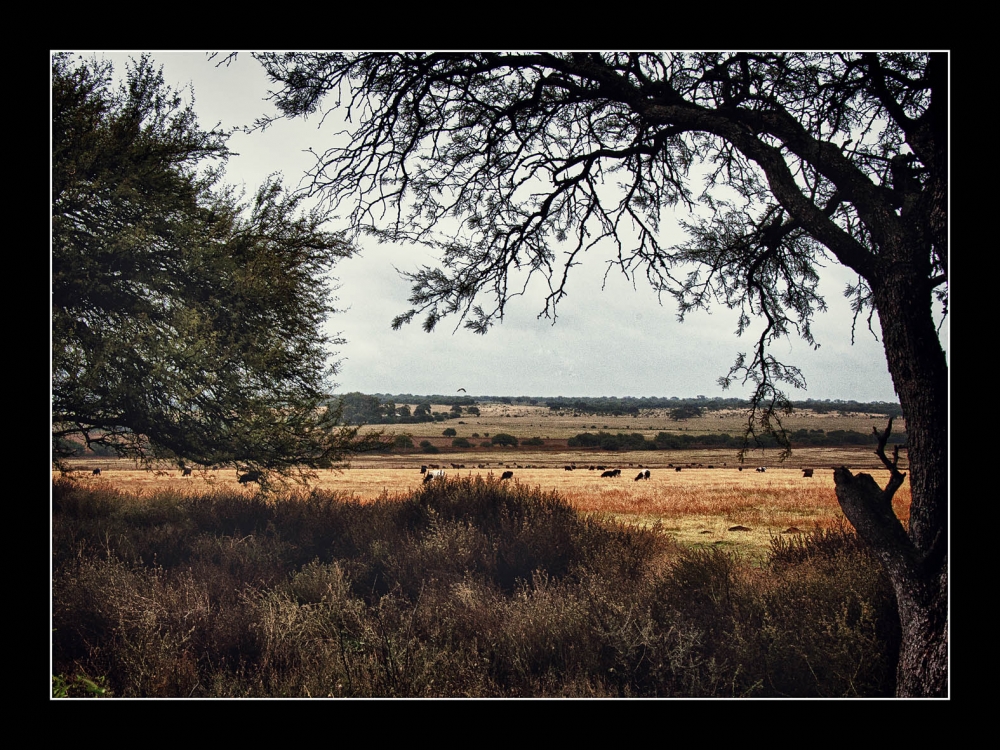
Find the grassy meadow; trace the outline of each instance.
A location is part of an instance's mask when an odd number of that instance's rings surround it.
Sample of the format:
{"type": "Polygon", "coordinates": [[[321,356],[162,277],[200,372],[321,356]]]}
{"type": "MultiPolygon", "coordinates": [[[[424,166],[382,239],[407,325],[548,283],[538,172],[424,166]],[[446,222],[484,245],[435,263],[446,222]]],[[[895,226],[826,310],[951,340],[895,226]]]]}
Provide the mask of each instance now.
{"type": "MultiPolygon", "coordinates": [[[[627,453],[573,450],[557,445],[525,450],[512,448],[361,456],[338,470],[317,472],[307,485],[289,485],[268,493],[237,483],[234,469],[181,475],[174,466],[146,472],[112,459],[78,460],[69,476],[53,475],[53,695],[74,697],[587,697],[824,697],[893,695],[898,625],[892,593],[880,565],[844,523],[833,492],[832,466],[844,465],[885,477],[867,448],[802,449],[783,465],[760,453],[740,472],[731,451],[646,451],[627,453]],[[444,465],[447,478],[424,484],[420,465],[444,465]],[[590,466],[622,469],[619,477],[603,478],[590,466]],[[641,468],[651,479],[634,481],[641,468]]],[[[499,411],[474,430],[535,436],[539,416],[499,411]]],[[[550,421],[545,434],[574,434],[584,428],[550,421]]],[[[907,521],[908,482],[896,497],[896,514],[907,521]]],[[[439,433],[447,426],[473,431],[452,421],[420,426],[439,433]]]]}
{"type": "MultiPolygon", "coordinates": [[[[454,478],[499,477],[508,465],[514,472],[513,482],[526,488],[555,493],[580,513],[645,527],[656,525],[676,540],[691,547],[719,546],[752,554],[766,552],[773,535],[816,531],[838,527],[844,519],[835,497],[832,469],[819,469],[807,479],[800,468],[770,468],[763,474],[751,468],[683,468],[681,472],[647,463],[622,461],[622,476],[602,479],[600,470],[588,470],[589,463],[570,472],[563,468],[518,468],[529,464],[527,459],[500,461],[481,469],[462,456],[443,454],[423,459],[445,467],[446,476],[454,478]],[[640,467],[650,467],[650,480],[634,481],[640,467]],[[458,459],[465,461],[466,469],[451,469],[458,459]],[[746,530],[729,531],[736,525],[746,530]]],[[[399,460],[388,459],[389,466],[369,466],[319,471],[307,486],[367,504],[379,499],[406,498],[423,484],[418,464],[403,468],[395,465],[399,460]]],[[[99,477],[81,473],[76,480],[90,487],[111,487],[142,495],[165,490],[197,494],[222,488],[251,495],[257,492],[256,485],[239,486],[235,470],[199,473],[183,479],[178,471],[149,472],[107,462],[99,477]]],[[[894,499],[895,512],[904,522],[908,519],[909,485],[907,480],[894,499]]],[[[888,476],[887,470],[863,467],[883,485],[888,476]]],[[[845,464],[857,471],[860,460],[845,464]]],[[[611,468],[618,462],[594,464],[611,468]]]]}

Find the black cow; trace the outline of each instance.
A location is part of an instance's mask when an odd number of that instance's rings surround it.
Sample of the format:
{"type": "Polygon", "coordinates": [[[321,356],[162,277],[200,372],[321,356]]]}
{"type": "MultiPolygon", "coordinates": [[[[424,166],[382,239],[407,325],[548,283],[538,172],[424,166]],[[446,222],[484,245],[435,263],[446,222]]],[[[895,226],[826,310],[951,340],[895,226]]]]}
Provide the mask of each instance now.
{"type": "Polygon", "coordinates": [[[182,473],[182,477],[192,476],[192,469],[190,468],[183,468],[182,473]]]}
{"type": "Polygon", "coordinates": [[[675,467],[675,471],[677,472],[681,472],[681,467],[675,467]]]}
{"type": "Polygon", "coordinates": [[[102,471],[100,468],[96,468],[92,470],[92,474],[93,476],[97,476],[101,475],[102,471]]]}
{"type": "Polygon", "coordinates": [[[644,472],[639,472],[633,481],[637,481],[642,480],[646,478],[644,472]]]}
{"type": "Polygon", "coordinates": [[[513,478],[513,471],[508,470],[508,471],[503,472],[501,476],[501,480],[505,480],[513,478]]]}
{"type": "Polygon", "coordinates": [[[262,472],[258,471],[251,471],[239,476],[237,481],[241,484],[247,484],[251,482],[259,483],[262,477],[262,472]]]}
{"type": "Polygon", "coordinates": [[[803,477],[808,478],[809,478],[813,477],[814,471],[813,469],[803,469],[803,477]]]}
{"type": "Polygon", "coordinates": [[[428,467],[427,465],[422,465],[420,469],[420,473],[422,474],[426,474],[428,467]]]}
{"type": "Polygon", "coordinates": [[[650,470],[646,469],[644,472],[644,478],[649,481],[651,474],[650,470]]]}
{"type": "Polygon", "coordinates": [[[565,472],[566,471],[573,471],[575,467],[568,465],[564,467],[565,472]]]}

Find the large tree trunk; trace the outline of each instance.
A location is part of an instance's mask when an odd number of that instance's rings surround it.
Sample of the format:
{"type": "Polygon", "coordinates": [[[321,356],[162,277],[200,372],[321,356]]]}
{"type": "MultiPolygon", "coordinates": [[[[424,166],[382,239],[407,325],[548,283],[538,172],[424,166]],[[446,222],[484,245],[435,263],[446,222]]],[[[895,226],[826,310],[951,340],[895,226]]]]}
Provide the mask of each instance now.
{"type": "Polygon", "coordinates": [[[834,472],[838,499],[845,514],[861,536],[873,546],[886,568],[896,595],[902,636],[897,673],[897,697],[943,697],[947,695],[947,556],[920,555],[909,540],[905,531],[892,511],[891,502],[892,493],[881,489],[870,474],[853,475],[844,466],[834,472]]]}
{"type": "Polygon", "coordinates": [[[948,564],[948,498],[947,475],[948,459],[947,362],[934,326],[926,275],[908,263],[900,270],[887,272],[873,291],[881,325],[888,366],[906,419],[909,472],[912,500],[907,530],[892,512],[891,499],[903,475],[893,468],[890,484],[883,490],[869,474],[852,475],[845,467],[834,472],[837,496],[844,513],[862,537],[871,544],[886,567],[896,593],[902,630],[902,640],[897,679],[897,696],[947,696],[948,564]]]}

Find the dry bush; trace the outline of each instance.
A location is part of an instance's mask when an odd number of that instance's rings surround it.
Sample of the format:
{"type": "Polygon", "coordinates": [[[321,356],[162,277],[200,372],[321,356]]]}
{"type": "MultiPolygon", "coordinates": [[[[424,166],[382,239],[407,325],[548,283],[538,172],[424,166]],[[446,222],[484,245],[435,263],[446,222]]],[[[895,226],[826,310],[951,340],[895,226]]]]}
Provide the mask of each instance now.
{"type": "Polygon", "coordinates": [[[765,566],[717,551],[698,552],[679,547],[664,531],[581,515],[556,495],[497,479],[467,478],[425,485],[407,498],[389,495],[367,504],[324,491],[272,497],[221,489],[200,496],[171,493],[135,496],[100,488],[54,487],[53,674],[102,676],[115,696],[628,696],[879,695],[892,693],[893,630],[891,594],[874,559],[844,529],[774,541],[765,566]]]}

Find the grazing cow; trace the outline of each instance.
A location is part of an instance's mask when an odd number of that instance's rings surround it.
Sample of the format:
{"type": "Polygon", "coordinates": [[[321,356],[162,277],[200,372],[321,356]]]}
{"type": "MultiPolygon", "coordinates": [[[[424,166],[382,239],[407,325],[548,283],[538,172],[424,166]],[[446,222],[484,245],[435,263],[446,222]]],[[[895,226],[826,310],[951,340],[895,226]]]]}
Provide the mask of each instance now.
{"type": "Polygon", "coordinates": [[[613,470],[605,470],[601,475],[602,479],[604,477],[612,477],[615,475],[614,474],[613,470]]]}
{"type": "Polygon", "coordinates": [[[757,473],[765,473],[766,471],[766,467],[760,466],[762,467],[757,467],[756,470],[757,473]]]}
{"type": "Polygon", "coordinates": [[[101,475],[102,470],[100,468],[97,468],[93,469],[92,474],[93,476],[97,476],[101,475]]]}
{"type": "Polygon", "coordinates": [[[252,482],[259,483],[262,477],[262,472],[256,471],[250,471],[238,477],[238,482],[241,484],[246,484],[252,482]]]}
{"type": "Polygon", "coordinates": [[[645,478],[645,473],[640,471],[634,479],[633,481],[637,481],[642,480],[645,478]]]}
{"type": "Polygon", "coordinates": [[[647,481],[648,480],[650,479],[651,473],[649,469],[644,470],[644,477],[647,481]]]}
{"type": "Polygon", "coordinates": [[[567,464],[564,468],[565,471],[573,471],[575,467],[568,465],[567,464]]]}
{"type": "Polygon", "coordinates": [[[513,471],[508,470],[508,471],[503,472],[501,476],[501,480],[505,480],[513,478],[513,471]]]}
{"type": "Polygon", "coordinates": [[[675,471],[677,472],[681,472],[681,467],[675,467],[675,471]]]}
{"type": "Polygon", "coordinates": [[[428,467],[427,465],[422,465],[420,469],[420,473],[422,474],[426,474],[428,467]]]}
{"type": "Polygon", "coordinates": [[[183,468],[182,473],[182,477],[192,476],[192,469],[190,468],[183,468]]]}
{"type": "Polygon", "coordinates": [[[810,468],[811,469],[803,469],[803,477],[808,478],[812,478],[814,473],[814,470],[810,468]]]}
{"type": "Polygon", "coordinates": [[[427,483],[435,479],[444,480],[445,476],[445,471],[440,469],[430,469],[426,474],[423,481],[427,483]]]}

